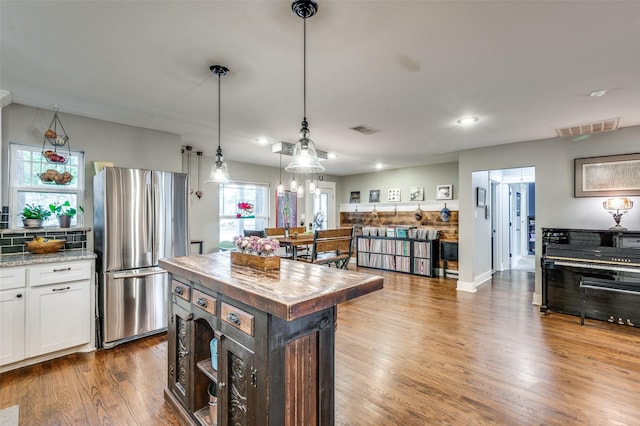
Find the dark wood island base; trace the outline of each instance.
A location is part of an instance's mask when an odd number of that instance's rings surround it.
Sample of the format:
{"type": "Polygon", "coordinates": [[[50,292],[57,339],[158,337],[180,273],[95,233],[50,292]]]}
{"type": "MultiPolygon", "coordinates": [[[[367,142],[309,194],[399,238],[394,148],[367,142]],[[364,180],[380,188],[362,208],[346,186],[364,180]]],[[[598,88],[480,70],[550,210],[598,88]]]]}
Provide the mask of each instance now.
{"type": "Polygon", "coordinates": [[[161,260],[160,265],[170,272],[171,290],[168,332],[168,385],[165,391],[165,399],[186,424],[203,425],[333,425],[335,414],[334,363],[336,304],[383,288],[382,277],[345,270],[284,260],[279,270],[265,272],[230,264],[228,252],[161,260]]]}

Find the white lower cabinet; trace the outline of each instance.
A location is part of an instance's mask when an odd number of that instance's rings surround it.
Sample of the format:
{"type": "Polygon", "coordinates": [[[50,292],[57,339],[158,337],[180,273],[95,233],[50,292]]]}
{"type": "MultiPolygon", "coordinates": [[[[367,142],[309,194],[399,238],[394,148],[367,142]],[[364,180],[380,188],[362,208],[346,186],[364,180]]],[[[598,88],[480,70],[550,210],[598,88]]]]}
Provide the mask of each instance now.
{"type": "Polygon", "coordinates": [[[25,317],[26,283],[25,276],[26,272],[24,267],[16,267],[12,268],[0,268],[0,366],[21,360],[25,357],[25,317]]]}
{"type": "Polygon", "coordinates": [[[27,323],[29,331],[28,348],[28,356],[31,357],[83,344],[90,341],[90,317],[89,312],[90,280],[33,287],[29,288],[28,299],[27,323]]]}
{"type": "Polygon", "coordinates": [[[24,359],[25,355],[25,287],[17,289],[5,290],[0,291],[0,365],[4,365],[24,359]]]}
{"type": "Polygon", "coordinates": [[[80,350],[87,350],[88,344],[93,342],[92,311],[95,307],[93,300],[93,259],[80,261],[52,263],[18,267],[0,268],[0,366],[8,366],[0,370],[4,371],[47,359],[47,354],[52,354],[49,358],[80,350]],[[78,348],[84,344],[86,348],[78,348]]]}

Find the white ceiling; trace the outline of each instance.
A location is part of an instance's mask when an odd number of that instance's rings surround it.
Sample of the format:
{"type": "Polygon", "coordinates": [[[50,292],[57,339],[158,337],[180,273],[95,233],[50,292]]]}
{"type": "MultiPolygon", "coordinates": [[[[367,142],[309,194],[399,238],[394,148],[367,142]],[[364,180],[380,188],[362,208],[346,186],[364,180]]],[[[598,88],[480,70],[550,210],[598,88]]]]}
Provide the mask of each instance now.
{"type": "MultiPolygon", "coordinates": [[[[319,12],[307,21],[307,113],[312,137],[318,148],[338,155],[324,163],[329,174],[344,175],[372,171],[377,161],[394,168],[456,160],[455,152],[470,148],[555,137],[555,128],[618,117],[621,127],[640,125],[640,1],[373,1],[319,0],[319,12]],[[460,127],[455,121],[466,114],[481,118],[473,127],[460,127]],[[349,128],[363,124],[381,131],[367,137],[349,128]],[[590,91],[607,89],[605,97],[589,97],[590,91]]],[[[256,138],[295,142],[302,118],[302,19],[293,14],[290,1],[15,1],[1,0],[0,89],[10,91],[13,102],[44,108],[59,104],[62,121],[67,113],[182,134],[182,143],[213,157],[217,143],[217,77],[208,70],[211,64],[223,64],[231,70],[222,80],[222,147],[226,159],[278,166],[278,156],[268,146],[257,145],[256,138]]]]}

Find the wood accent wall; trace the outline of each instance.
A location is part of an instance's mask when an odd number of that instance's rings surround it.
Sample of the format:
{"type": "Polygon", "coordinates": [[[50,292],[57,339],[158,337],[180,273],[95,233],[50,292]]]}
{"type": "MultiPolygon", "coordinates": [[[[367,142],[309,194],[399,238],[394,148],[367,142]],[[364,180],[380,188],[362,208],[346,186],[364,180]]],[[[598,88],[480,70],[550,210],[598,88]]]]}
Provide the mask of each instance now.
{"type": "MultiPolygon", "coordinates": [[[[371,218],[371,212],[340,212],[340,226],[354,226],[356,235],[362,235],[361,229],[363,226],[382,227],[387,227],[390,225],[402,225],[415,226],[420,229],[434,229],[439,231],[440,241],[445,241],[458,242],[458,211],[451,210],[450,215],[450,220],[447,222],[442,221],[439,211],[424,211],[421,222],[416,220],[413,211],[403,211],[393,212],[385,211],[377,212],[377,218],[371,218]]],[[[458,270],[458,262],[447,261],[447,269],[458,270]]],[[[440,259],[439,267],[443,268],[443,263],[440,259]]]]}

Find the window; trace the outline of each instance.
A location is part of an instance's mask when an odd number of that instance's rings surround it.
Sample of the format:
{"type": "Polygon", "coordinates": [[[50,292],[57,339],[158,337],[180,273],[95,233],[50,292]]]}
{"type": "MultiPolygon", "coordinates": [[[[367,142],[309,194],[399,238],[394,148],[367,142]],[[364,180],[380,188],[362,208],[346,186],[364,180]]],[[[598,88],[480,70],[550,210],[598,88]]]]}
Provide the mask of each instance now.
{"type": "Polygon", "coordinates": [[[251,183],[239,183],[220,184],[220,206],[219,219],[220,227],[219,232],[221,241],[230,241],[236,236],[243,235],[244,230],[263,230],[268,225],[269,205],[269,188],[268,184],[251,183]],[[251,203],[254,208],[252,216],[237,217],[240,213],[238,207],[238,203],[251,203]]]}
{"type": "MultiPolygon", "coordinates": [[[[42,146],[11,143],[9,155],[10,171],[9,175],[10,197],[9,203],[12,214],[10,220],[10,227],[21,227],[21,222],[18,216],[26,204],[38,204],[48,209],[51,203],[63,203],[68,200],[73,207],[77,207],[84,198],[84,152],[71,150],[71,155],[66,164],[56,164],[48,163],[42,154],[42,146]],[[58,184],[54,181],[50,182],[43,181],[40,176],[50,170],[49,175],[61,174],[66,172],[71,174],[71,180],[65,184],[58,184]]],[[[83,220],[82,212],[78,211],[77,215],[73,217],[71,225],[76,226],[81,225],[83,220]]],[[[44,222],[42,226],[59,226],[56,217],[52,215],[44,222]]]]}

